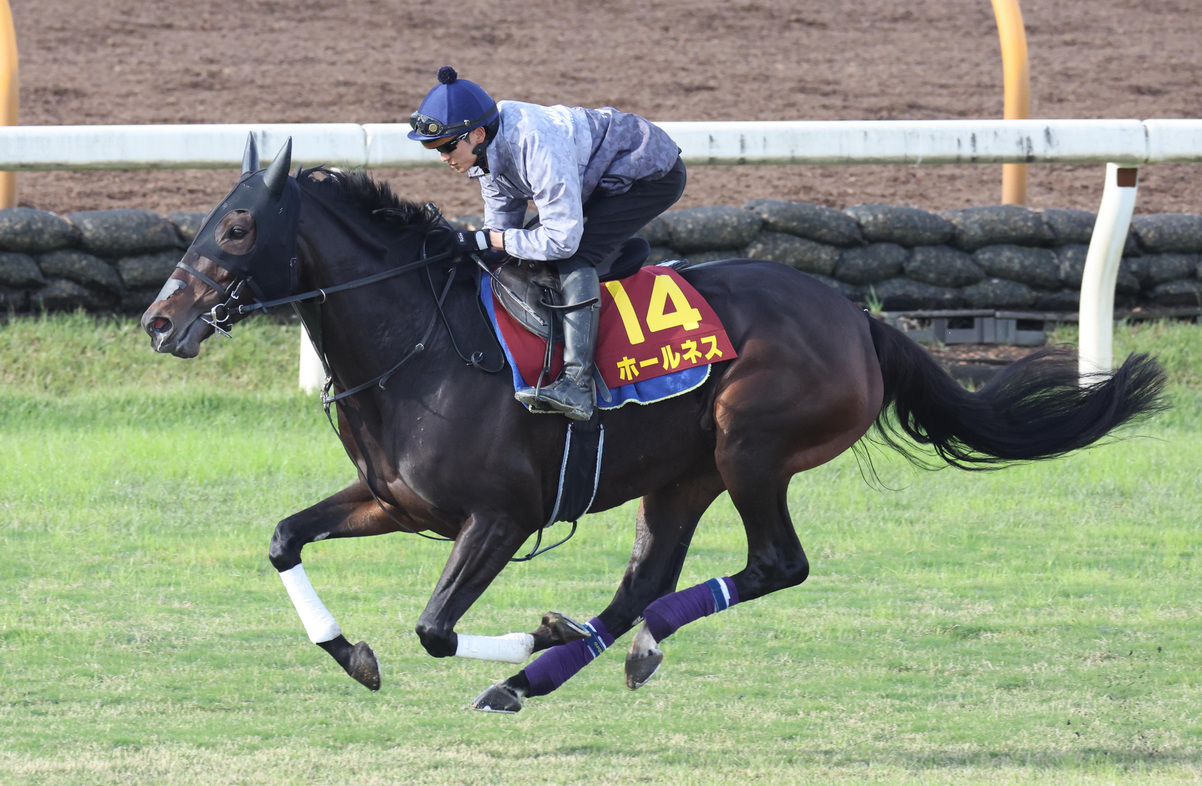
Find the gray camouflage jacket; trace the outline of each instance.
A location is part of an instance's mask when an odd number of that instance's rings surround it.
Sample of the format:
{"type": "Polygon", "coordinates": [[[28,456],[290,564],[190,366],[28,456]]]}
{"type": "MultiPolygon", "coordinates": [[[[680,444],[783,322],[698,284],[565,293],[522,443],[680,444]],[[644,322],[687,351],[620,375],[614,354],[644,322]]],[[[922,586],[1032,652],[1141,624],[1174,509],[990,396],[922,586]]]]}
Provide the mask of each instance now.
{"type": "Polygon", "coordinates": [[[590,109],[557,105],[549,107],[507,100],[499,103],[500,128],[487,149],[488,173],[474,166],[469,175],[479,180],[485,208],[484,226],[504,231],[506,251],[514,257],[535,260],[567,259],[577,251],[583,230],[583,205],[594,193],[619,194],[626,192],[636,180],[661,178],[673,167],[680,150],[666,133],[643,118],[610,108],[590,109]],[[521,229],[530,199],[539,211],[540,225],[530,230],[521,229]]]}

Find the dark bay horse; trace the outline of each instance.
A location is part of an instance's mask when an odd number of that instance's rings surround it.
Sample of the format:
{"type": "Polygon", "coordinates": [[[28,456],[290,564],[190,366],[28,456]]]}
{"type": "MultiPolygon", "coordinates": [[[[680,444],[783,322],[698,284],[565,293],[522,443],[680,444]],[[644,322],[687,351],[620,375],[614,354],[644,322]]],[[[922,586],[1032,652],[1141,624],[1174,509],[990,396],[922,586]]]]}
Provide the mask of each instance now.
{"type": "Polygon", "coordinates": [[[445,225],[433,210],[404,201],[365,175],[316,169],[289,174],[291,143],[262,171],[252,138],[238,184],[211,214],[142,322],[155,350],[190,359],[207,337],[268,306],[294,301],[328,368],[341,441],[360,472],[357,483],[279,522],[268,549],[312,641],[326,650],[350,675],[373,690],[381,684],[376,657],[365,642],[351,646],[303,573],[301,549],[313,541],[403,532],[431,534],[454,541],[444,569],[415,628],[422,644],[435,658],[456,655],[521,663],[540,650],[539,659],[475,699],[477,709],[517,712],[525,698],[549,693],[643,619],[625,661],[629,688],[641,687],[660,664],[659,642],[690,621],[804,582],[810,567],[790,519],[786,498],[790,478],[852,449],[874,427],[885,443],[920,461],[933,450],[941,461],[967,470],[1054,457],[1090,444],[1132,419],[1163,407],[1164,375],[1154,359],[1133,354],[1113,373],[1081,387],[1073,354],[1045,352],[1013,364],[977,393],[963,389],[914,343],[819,281],[779,263],[737,259],[683,269],[682,274],[714,307],[738,355],[716,365],[702,386],[664,402],[605,411],[602,463],[592,513],[640,498],[632,556],[609,607],[584,625],[551,613],[534,632],[495,637],[458,635],[454,626],[527,540],[547,523],[556,499],[567,421],[556,415],[531,414],[514,400],[511,376],[496,371],[504,359],[478,304],[476,266],[451,254],[445,225]],[[748,545],[746,566],[738,573],[678,591],[676,585],[693,532],[710,504],[725,490],[743,521],[748,545]]]}

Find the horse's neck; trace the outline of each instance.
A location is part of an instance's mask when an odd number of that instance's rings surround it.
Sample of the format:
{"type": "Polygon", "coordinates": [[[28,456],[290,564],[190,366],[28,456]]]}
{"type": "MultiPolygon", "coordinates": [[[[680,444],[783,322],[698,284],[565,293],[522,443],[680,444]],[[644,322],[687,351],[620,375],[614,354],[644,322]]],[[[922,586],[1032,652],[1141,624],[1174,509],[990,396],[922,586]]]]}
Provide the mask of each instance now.
{"type": "MultiPolygon", "coordinates": [[[[423,272],[415,271],[397,277],[328,295],[317,310],[308,311],[309,320],[321,319],[319,324],[307,325],[311,333],[319,332],[323,352],[336,379],[342,386],[352,386],[381,373],[420,343],[437,314],[423,272]]],[[[298,246],[301,288],[307,290],[327,289],[378,273],[383,269],[379,251],[348,237],[341,243],[336,239],[305,232],[303,226],[298,246]]]]}

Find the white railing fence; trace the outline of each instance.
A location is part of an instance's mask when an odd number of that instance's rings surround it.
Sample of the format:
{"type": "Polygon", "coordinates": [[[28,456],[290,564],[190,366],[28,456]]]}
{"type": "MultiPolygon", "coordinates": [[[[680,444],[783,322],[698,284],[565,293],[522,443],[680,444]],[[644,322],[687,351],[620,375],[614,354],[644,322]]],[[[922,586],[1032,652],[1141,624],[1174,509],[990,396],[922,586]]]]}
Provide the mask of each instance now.
{"type": "MultiPolygon", "coordinates": [[[[1095,120],[1016,120],[659,122],[681,148],[688,166],[737,165],[800,165],[1093,164],[1106,166],[1103,196],[1090,245],[1082,288],[1080,366],[1083,377],[1112,367],[1113,294],[1121,255],[1135,203],[1138,167],[1149,164],[1202,162],[1202,119],[1103,119],[1095,120]]],[[[263,124],[123,126],[0,126],[0,171],[142,169],[238,169],[248,133],[255,134],[265,166],[291,136],[295,162],[375,169],[394,169],[440,165],[438,155],[409,140],[405,124],[263,124]]],[[[312,374],[313,360],[302,357],[303,374],[312,374]]],[[[315,382],[302,374],[301,386],[308,388],[315,382]]]]}
{"type": "MultiPolygon", "coordinates": [[[[1159,163],[1192,163],[1202,161],[1202,119],[994,120],[678,122],[659,122],[678,144],[689,166],[725,165],[984,164],[1024,163],[1093,164],[1115,163],[1130,166],[1159,163]]],[[[247,133],[255,133],[265,164],[290,136],[294,141],[294,159],[313,164],[389,169],[439,165],[438,155],[408,140],[406,124],[236,124],[124,126],[0,126],[0,170],[219,169],[239,167],[247,133]]]]}

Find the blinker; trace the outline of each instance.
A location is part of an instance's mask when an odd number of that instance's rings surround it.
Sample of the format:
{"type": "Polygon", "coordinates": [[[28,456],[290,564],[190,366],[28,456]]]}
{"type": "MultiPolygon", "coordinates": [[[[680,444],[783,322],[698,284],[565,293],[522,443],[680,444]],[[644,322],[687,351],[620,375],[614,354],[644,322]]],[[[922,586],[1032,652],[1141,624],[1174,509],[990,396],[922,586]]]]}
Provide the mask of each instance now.
{"type": "MultiPolygon", "coordinates": [[[[194,251],[248,283],[257,298],[264,301],[285,297],[295,291],[297,274],[295,256],[296,236],[300,205],[300,190],[297,181],[289,176],[292,141],[290,137],[268,169],[244,172],[234,188],[221,203],[221,208],[208,216],[191,244],[194,251]],[[225,215],[236,210],[245,210],[253,216],[256,226],[256,240],[254,246],[245,254],[231,254],[220,247],[216,235],[217,226],[225,215]]],[[[258,153],[252,133],[249,137],[242,164],[258,166],[258,153]]]]}

